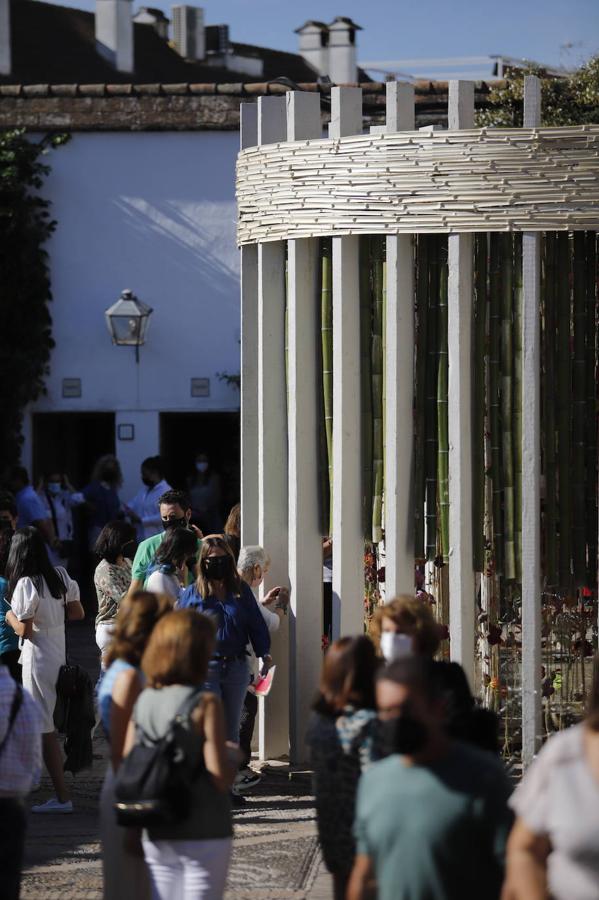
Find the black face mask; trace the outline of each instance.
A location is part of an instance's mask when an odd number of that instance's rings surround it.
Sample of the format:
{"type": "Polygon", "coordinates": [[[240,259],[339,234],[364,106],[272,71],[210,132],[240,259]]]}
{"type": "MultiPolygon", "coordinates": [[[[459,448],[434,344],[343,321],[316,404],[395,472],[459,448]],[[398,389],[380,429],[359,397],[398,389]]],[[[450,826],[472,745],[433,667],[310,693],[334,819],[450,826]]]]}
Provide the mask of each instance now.
{"type": "Polygon", "coordinates": [[[386,721],[380,722],[380,732],[385,754],[391,754],[395,753],[411,755],[419,752],[424,749],[428,741],[429,735],[428,729],[424,723],[408,714],[404,714],[386,721]]]}
{"type": "Polygon", "coordinates": [[[204,561],[203,566],[204,573],[209,580],[220,581],[228,577],[231,571],[231,566],[232,560],[227,556],[221,556],[217,557],[209,557],[204,561]]]}
{"type": "Polygon", "coordinates": [[[163,530],[167,530],[172,528],[181,527],[187,527],[187,520],[185,516],[180,518],[162,519],[163,530]]]}
{"type": "Polygon", "coordinates": [[[5,531],[10,531],[14,535],[14,530],[11,521],[7,519],[0,519],[0,530],[5,531]]]}
{"type": "Polygon", "coordinates": [[[150,487],[156,486],[153,480],[149,478],[145,477],[142,477],[142,482],[145,486],[150,487]]]}

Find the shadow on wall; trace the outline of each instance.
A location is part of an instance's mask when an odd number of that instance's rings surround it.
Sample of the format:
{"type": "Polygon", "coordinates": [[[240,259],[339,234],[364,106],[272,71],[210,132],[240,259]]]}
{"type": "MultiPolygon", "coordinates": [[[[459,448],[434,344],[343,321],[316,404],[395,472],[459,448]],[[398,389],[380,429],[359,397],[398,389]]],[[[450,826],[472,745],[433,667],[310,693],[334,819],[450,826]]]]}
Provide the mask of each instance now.
{"type": "Polygon", "coordinates": [[[234,225],[232,237],[221,218],[229,219],[230,205],[205,203],[200,206],[192,203],[179,206],[167,199],[159,203],[136,197],[122,197],[115,200],[114,204],[120,211],[127,228],[129,246],[133,249],[134,237],[142,243],[148,244],[148,230],[160,240],[160,255],[162,264],[174,275],[174,270],[191,277],[196,276],[203,293],[209,292],[214,300],[228,302],[234,296],[237,306],[237,294],[239,283],[239,272],[219,257],[223,250],[223,243],[234,240],[234,225]],[[210,223],[211,227],[204,230],[201,226],[202,221],[210,223]]]}

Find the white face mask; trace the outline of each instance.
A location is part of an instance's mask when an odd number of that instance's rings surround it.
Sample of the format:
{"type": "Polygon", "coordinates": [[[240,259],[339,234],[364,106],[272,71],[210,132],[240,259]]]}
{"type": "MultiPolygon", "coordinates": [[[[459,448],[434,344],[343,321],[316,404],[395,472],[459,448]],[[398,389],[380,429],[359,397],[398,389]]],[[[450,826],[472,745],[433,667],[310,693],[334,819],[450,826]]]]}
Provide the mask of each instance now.
{"type": "Polygon", "coordinates": [[[201,473],[205,473],[208,470],[209,464],[205,462],[198,462],[197,464],[196,462],[196,467],[197,471],[201,473]]]}
{"type": "Polygon", "coordinates": [[[391,632],[382,632],[380,641],[381,651],[387,664],[402,658],[413,655],[412,637],[406,634],[391,632]]]}

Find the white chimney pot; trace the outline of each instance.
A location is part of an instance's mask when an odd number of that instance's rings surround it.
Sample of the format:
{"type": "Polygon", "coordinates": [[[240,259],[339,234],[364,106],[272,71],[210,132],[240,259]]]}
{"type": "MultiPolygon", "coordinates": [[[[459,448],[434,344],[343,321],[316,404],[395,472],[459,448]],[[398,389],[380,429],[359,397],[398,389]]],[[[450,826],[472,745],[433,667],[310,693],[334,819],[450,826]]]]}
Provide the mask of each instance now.
{"type": "Polygon", "coordinates": [[[98,50],[119,72],[130,73],[134,72],[134,50],[132,8],[132,0],[96,0],[95,27],[95,34],[98,50]]]}
{"type": "Polygon", "coordinates": [[[0,0],[0,75],[11,75],[11,43],[10,20],[10,0],[0,0]]]}

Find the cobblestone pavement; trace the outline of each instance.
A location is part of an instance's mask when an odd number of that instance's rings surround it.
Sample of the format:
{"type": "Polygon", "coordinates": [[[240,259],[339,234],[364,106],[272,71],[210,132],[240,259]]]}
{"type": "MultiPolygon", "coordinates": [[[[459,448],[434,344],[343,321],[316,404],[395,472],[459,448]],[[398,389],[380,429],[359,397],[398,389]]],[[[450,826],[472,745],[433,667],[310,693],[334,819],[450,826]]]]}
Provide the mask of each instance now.
{"type": "MultiPolygon", "coordinates": [[[[263,781],[248,797],[247,805],[235,812],[235,841],[225,900],[287,900],[328,900],[332,895],[328,875],[323,871],[316,837],[315,814],[307,776],[290,777],[288,767],[280,762],[265,767],[263,781]]],[[[106,765],[107,748],[103,738],[97,733],[94,742],[94,768],[72,779],[72,788],[75,811],[71,816],[30,816],[21,894],[23,900],[94,900],[102,897],[101,852],[98,836],[97,810],[99,793],[106,765]]],[[[85,625],[71,627],[72,656],[94,676],[97,667],[95,646],[91,629],[85,625]]],[[[31,797],[34,802],[42,801],[52,794],[48,779],[44,778],[40,787],[31,797]]]]}

